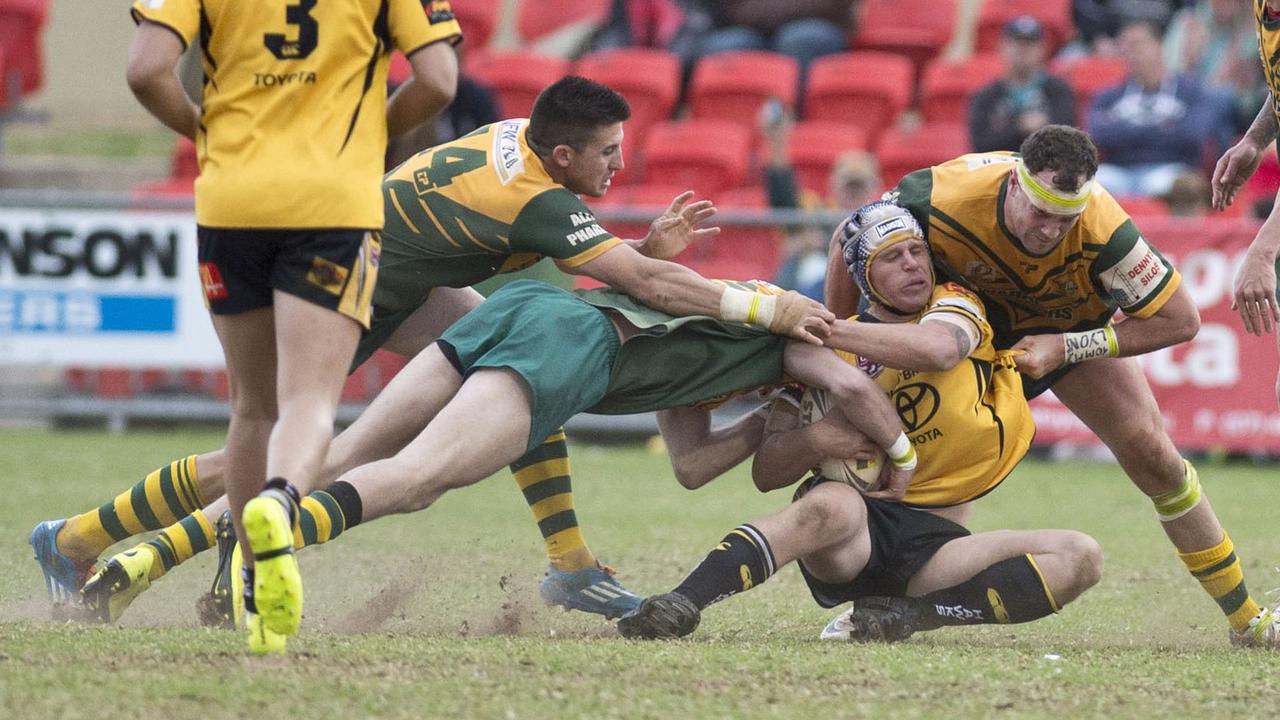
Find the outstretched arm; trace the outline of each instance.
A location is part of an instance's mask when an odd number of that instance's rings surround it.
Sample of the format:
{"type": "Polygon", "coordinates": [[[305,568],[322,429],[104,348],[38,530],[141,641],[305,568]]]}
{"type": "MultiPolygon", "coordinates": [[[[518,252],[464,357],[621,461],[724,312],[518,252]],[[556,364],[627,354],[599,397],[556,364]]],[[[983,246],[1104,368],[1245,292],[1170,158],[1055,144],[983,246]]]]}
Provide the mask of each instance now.
{"type": "Polygon", "coordinates": [[[673,199],[666,211],[652,222],[648,234],[642,239],[625,241],[644,256],[664,260],[676,257],[694,242],[708,242],[721,232],[718,226],[702,227],[717,212],[712,202],[708,200],[690,201],[694,195],[693,191],[685,191],[673,199]]]}
{"type": "Polygon", "coordinates": [[[971,322],[957,314],[935,317],[927,316],[919,323],[869,323],[841,320],[836,321],[826,344],[830,347],[854,353],[862,357],[895,368],[922,371],[945,371],[954,367],[967,357],[977,344],[979,331],[971,322]]]}
{"type": "Polygon", "coordinates": [[[1240,142],[1227,150],[1216,164],[1211,182],[1213,207],[1220,210],[1233,203],[1239,190],[1258,167],[1266,148],[1276,139],[1277,129],[1272,97],[1270,93],[1240,142]]]}
{"type": "Polygon", "coordinates": [[[678,482],[687,489],[698,489],[748,458],[759,446],[765,429],[766,405],[713,432],[710,412],[699,408],[681,407],[660,411],[657,415],[658,426],[666,445],[670,460],[678,482]]]}
{"type": "Polygon", "coordinates": [[[819,346],[829,332],[829,324],[835,317],[820,304],[791,291],[781,295],[768,295],[741,290],[710,281],[683,265],[645,257],[623,242],[575,268],[562,262],[557,264],[567,272],[588,275],[630,295],[645,305],[677,316],[704,315],[734,322],[745,322],[819,346]]]}

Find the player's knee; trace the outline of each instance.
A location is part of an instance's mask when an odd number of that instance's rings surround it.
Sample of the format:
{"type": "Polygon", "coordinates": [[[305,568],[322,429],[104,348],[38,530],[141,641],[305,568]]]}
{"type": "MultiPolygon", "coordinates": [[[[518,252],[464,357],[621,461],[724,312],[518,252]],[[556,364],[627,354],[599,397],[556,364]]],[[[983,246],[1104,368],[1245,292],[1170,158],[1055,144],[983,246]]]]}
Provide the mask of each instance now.
{"type": "Polygon", "coordinates": [[[1070,531],[1064,534],[1062,552],[1067,557],[1074,572],[1074,583],[1079,593],[1097,584],[1101,579],[1103,567],[1103,557],[1100,545],[1093,537],[1080,532],[1070,531]]]}
{"type": "Polygon", "coordinates": [[[857,493],[850,488],[844,493],[834,486],[825,492],[810,492],[797,505],[796,531],[804,536],[834,543],[853,534],[865,520],[865,505],[852,495],[857,493]]]}

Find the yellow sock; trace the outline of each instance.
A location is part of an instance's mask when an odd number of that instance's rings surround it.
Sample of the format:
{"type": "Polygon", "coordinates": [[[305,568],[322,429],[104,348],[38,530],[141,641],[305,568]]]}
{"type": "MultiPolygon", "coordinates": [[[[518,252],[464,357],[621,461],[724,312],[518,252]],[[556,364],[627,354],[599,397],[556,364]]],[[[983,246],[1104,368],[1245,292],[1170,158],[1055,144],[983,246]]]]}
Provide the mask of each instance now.
{"type": "Polygon", "coordinates": [[[549,561],[552,567],[563,572],[571,572],[596,566],[596,559],[587,546],[578,524],[574,510],[567,446],[563,429],[559,429],[542,443],[510,466],[516,481],[532,511],[544,540],[549,561]]]}
{"type": "Polygon", "coordinates": [[[101,552],[111,545],[142,532],[164,528],[202,507],[204,502],[199,493],[196,466],[196,454],[172,462],[153,471],[131,488],[99,507],[68,519],[58,535],[57,542],[60,551],[76,560],[96,559],[101,552]]]}
{"type": "Polygon", "coordinates": [[[1219,605],[1234,631],[1241,632],[1247,628],[1249,621],[1260,612],[1261,608],[1251,597],[1246,587],[1242,570],[1231,540],[1224,530],[1223,539],[1219,544],[1201,551],[1179,554],[1180,558],[1206,591],[1219,605]]]}
{"type": "Polygon", "coordinates": [[[158,561],[151,564],[150,579],[154,581],[178,565],[212,546],[215,540],[213,527],[202,510],[198,510],[165,529],[155,538],[142,545],[156,554],[158,561]]]}

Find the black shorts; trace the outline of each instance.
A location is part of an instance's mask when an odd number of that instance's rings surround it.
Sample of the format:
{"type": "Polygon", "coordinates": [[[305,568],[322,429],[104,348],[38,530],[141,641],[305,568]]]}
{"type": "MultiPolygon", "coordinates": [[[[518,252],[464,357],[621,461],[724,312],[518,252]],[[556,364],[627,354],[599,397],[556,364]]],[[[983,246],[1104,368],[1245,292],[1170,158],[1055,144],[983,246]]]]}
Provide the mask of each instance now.
{"type": "Polygon", "coordinates": [[[213,314],[235,314],[273,305],[273,291],[278,290],[354,319],[367,329],[370,322],[370,308],[381,246],[377,234],[363,230],[276,230],[232,229],[197,227],[200,274],[206,304],[213,314]]]}
{"type": "MultiPolygon", "coordinates": [[[[898,503],[863,497],[867,510],[867,524],[871,545],[870,557],[862,572],[849,582],[840,584],[826,583],[812,576],[801,561],[798,565],[815,601],[826,609],[867,596],[905,596],[908,581],[949,541],[971,535],[963,526],[931,513],[898,503]]],[[[815,476],[805,480],[796,494],[797,498],[820,483],[833,481],[815,476]]]]}

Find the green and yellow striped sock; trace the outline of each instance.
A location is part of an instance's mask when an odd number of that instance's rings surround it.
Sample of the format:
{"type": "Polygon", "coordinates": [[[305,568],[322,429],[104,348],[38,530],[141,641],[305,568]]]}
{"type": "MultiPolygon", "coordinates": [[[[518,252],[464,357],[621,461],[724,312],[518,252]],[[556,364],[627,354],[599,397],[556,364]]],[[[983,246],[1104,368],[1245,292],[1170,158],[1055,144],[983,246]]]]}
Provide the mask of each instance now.
{"type": "Polygon", "coordinates": [[[131,488],[97,508],[68,519],[58,535],[57,541],[60,552],[78,560],[94,559],[109,546],[142,532],[166,528],[202,507],[205,503],[199,494],[195,454],[157,468],[131,488]]]}
{"type": "Polygon", "coordinates": [[[1250,620],[1260,612],[1261,608],[1250,595],[1246,587],[1240,562],[1235,553],[1233,543],[1224,530],[1222,542],[1202,551],[1187,553],[1178,553],[1179,557],[1200,583],[1204,589],[1218,604],[1234,631],[1241,632],[1247,629],[1250,620]]]}
{"type": "Polygon", "coordinates": [[[559,429],[538,446],[509,466],[533,514],[544,540],[549,561],[552,567],[563,572],[571,572],[596,566],[596,559],[586,544],[575,515],[567,446],[563,429],[559,429]]]}
{"type": "Polygon", "coordinates": [[[215,539],[213,526],[201,509],[166,528],[156,537],[141,546],[155,553],[158,562],[153,562],[149,574],[150,580],[154,581],[175,567],[201,552],[213,546],[215,539]]]}
{"type": "Polygon", "coordinates": [[[338,481],[321,490],[314,491],[302,499],[300,505],[299,521],[294,528],[294,543],[296,548],[325,543],[337,537],[347,530],[359,524],[362,518],[362,502],[355,488],[347,482],[338,481]]]}

